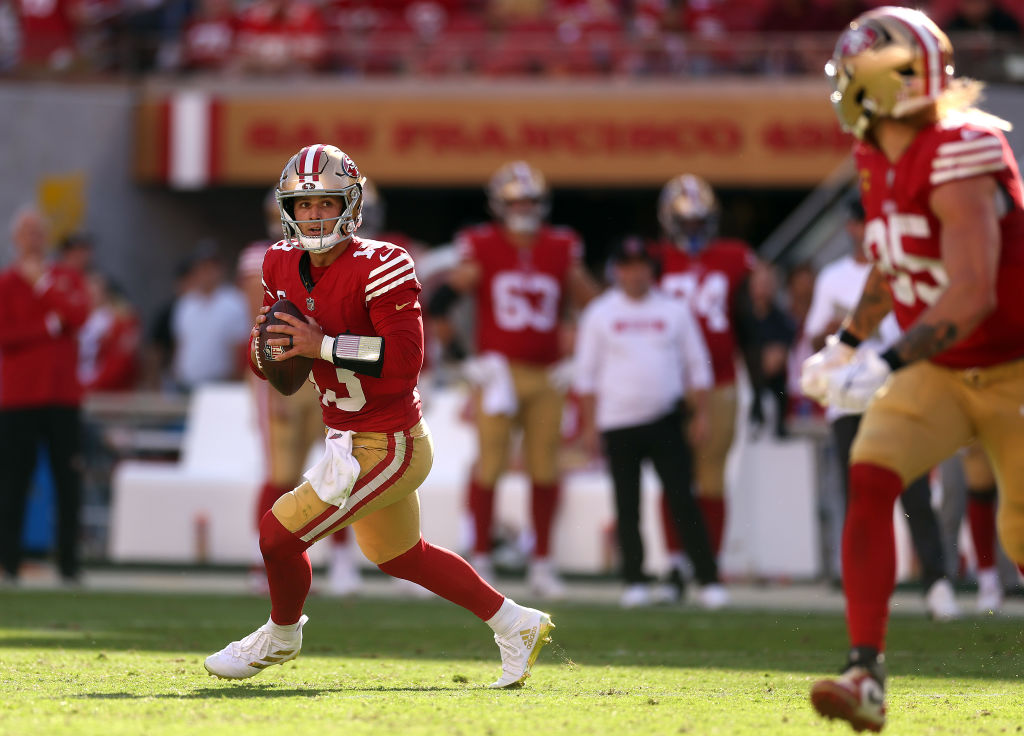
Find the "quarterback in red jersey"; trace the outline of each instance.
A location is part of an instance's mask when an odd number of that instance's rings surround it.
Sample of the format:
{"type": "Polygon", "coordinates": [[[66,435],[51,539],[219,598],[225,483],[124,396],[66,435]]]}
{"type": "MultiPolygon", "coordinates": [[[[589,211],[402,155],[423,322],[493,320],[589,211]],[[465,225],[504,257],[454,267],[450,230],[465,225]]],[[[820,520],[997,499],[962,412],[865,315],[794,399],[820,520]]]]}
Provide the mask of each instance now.
{"type": "Polygon", "coordinates": [[[831,98],[842,126],[859,139],[854,152],[866,216],[865,245],[874,264],[856,308],[822,350],[804,363],[801,380],[805,393],[833,406],[866,413],[851,451],[848,508],[843,537],[843,571],[851,652],[842,676],[817,682],[812,688],[811,701],[823,716],[845,719],[856,729],[881,730],[885,722],[884,649],[889,599],[895,580],[893,505],[907,483],[977,437],[993,467],[1002,492],[997,525],[1005,550],[1019,564],[1024,563],[1024,454],[1018,449],[1024,428],[1024,194],[1016,162],[1002,131],[1008,124],[975,108],[981,86],[969,80],[953,78],[952,47],[946,35],[921,11],[885,6],[858,16],[841,36],[825,72],[835,84],[831,98]],[[892,310],[904,334],[883,353],[855,349],[892,310]]]}
{"type": "MultiPolygon", "coordinates": [[[[260,434],[265,471],[256,505],[254,518],[257,531],[263,515],[271,509],[276,500],[293,489],[300,480],[304,465],[313,446],[322,440],[324,429],[318,394],[313,384],[309,381],[294,395],[285,395],[278,392],[261,376],[250,372],[249,381],[256,412],[256,421],[260,434]]],[[[359,552],[354,550],[349,530],[346,526],[331,536],[327,568],[327,591],[330,595],[343,596],[356,593],[361,585],[358,563],[359,552]]],[[[262,265],[267,249],[275,243],[276,239],[251,242],[239,256],[236,279],[254,314],[263,305],[265,294],[262,277],[262,265]]],[[[264,197],[264,211],[268,237],[281,236],[281,219],[274,188],[264,197]]],[[[266,577],[262,559],[250,574],[251,587],[256,591],[266,592],[266,577]]],[[[364,188],[363,216],[365,220],[369,207],[364,188]]]]}
{"type": "MultiPolygon", "coordinates": [[[[658,200],[658,218],[666,239],[657,249],[661,268],[661,289],[687,304],[699,322],[710,354],[715,383],[710,396],[710,423],[694,450],[696,491],[715,554],[720,552],[726,519],[725,462],[734,439],[737,407],[735,363],[738,351],[737,322],[735,311],[737,297],[757,262],[753,250],[743,241],[716,237],[719,206],[712,187],[700,177],[685,173],[669,181],[663,188],[658,200]]],[[[682,556],[673,521],[663,499],[662,520],[673,569],[669,576],[678,588],[682,581],[682,556]]]]}
{"type": "MultiPolygon", "coordinates": [[[[315,542],[350,524],[363,554],[389,576],[409,580],[472,612],[491,626],[502,656],[502,674],[492,687],[521,685],[554,626],[548,614],[516,604],[486,583],[463,558],[421,539],[418,491],[434,459],[432,440],[421,413],[416,385],[423,356],[423,335],[418,282],[412,260],[404,249],[386,242],[360,239],[356,234],[361,218],[363,178],[351,157],[332,145],[305,146],[285,164],[276,192],[285,238],[267,251],[263,264],[264,301],[253,329],[253,342],[273,303],[285,297],[301,307],[305,320],[277,313],[287,323],[270,328],[282,334],[268,343],[284,348],[277,361],[301,355],[316,359],[310,377],[317,389],[327,434],[323,458],[305,473],[301,485],[280,497],[260,521],[260,545],[267,571],[272,610],[267,624],[205,659],[205,667],[213,676],[242,680],[299,655],[306,616],[301,612],[312,581],[307,549],[315,542]]],[[[249,366],[258,373],[254,353],[249,366]]]]}
{"type": "Polygon", "coordinates": [[[474,566],[489,575],[495,486],[505,469],[514,426],[522,426],[524,459],[531,481],[531,508],[535,544],[527,578],[534,593],[551,599],[563,595],[563,587],[550,560],[550,536],[559,496],[558,453],[564,392],[552,370],[564,354],[560,340],[566,302],[582,307],[598,290],[582,263],[582,242],[572,230],[545,224],[550,192],[542,174],[524,161],[514,161],[501,167],[493,176],[488,187],[489,205],[497,221],[467,229],[455,237],[460,261],[428,306],[441,342],[451,341],[451,328],[443,322],[458,293],[473,295],[476,312],[475,358],[468,362],[467,373],[474,384],[474,407],[479,447],[468,494],[475,529],[474,566]]]}

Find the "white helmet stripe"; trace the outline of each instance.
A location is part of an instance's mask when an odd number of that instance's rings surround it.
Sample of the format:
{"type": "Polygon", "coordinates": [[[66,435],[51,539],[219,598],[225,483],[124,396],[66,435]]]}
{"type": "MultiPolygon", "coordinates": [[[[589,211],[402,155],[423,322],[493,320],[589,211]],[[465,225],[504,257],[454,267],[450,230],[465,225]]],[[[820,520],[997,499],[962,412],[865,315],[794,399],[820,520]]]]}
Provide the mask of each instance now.
{"type": "Polygon", "coordinates": [[[300,166],[300,173],[304,181],[319,181],[319,171],[317,167],[318,156],[323,146],[319,144],[307,147],[307,152],[305,157],[300,166]]]}

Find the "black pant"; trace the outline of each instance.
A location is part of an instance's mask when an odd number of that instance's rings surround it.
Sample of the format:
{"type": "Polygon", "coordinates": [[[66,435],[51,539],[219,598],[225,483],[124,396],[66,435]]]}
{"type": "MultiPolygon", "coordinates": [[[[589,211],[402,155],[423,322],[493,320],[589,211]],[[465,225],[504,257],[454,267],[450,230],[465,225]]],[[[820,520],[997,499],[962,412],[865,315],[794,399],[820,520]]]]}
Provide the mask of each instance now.
{"type": "MultiPolygon", "coordinates": [[[[931,491],[927,473],[909,484],[899,498],[907,519],[912,541],[922,569],[922,583],[926,591],[935,582],[945,576],[945,565],[941,531],[931,503],[931,491]]],[[[861,415],[851,415],[838,418],[832,424],[832,430],[836,445],[841,473],[844,501],[849,499],[849,470],[850,450],[861,421],[861,415]]]]}
{"type": "Polygon", "coordinates": [[[39,442],[44,442],[48,450],[50,466],[55,485],[57,512],[57,563],[62,577],[73,578],[79,573],[78,545],[81,493],[80,413],[78,407],[41,407],[33,408],[0,410],[0,467],[2,471],[0,482],[0,565],[9,576],[17,576],[22,556],[21,544],[26,504],[36,463],[39,442]]]}
{"type": "Polygon", "coordinates": [[[615,491],[617,515],[617,532],[622,558],[624,579],[628,583],[640,583],[646,580],[642,570],[644,553],[639,521],[641,464],[644,459],[650,459],[663,485],[663,490],[679,534],[694,564],[697,579],[703,584],[718,582],[717,566],[702,515],[691,490],[692,472],[692,454],[682,432],[682,414],[677,411],[652,423],[603,432],[603,440],[615,491]]]}

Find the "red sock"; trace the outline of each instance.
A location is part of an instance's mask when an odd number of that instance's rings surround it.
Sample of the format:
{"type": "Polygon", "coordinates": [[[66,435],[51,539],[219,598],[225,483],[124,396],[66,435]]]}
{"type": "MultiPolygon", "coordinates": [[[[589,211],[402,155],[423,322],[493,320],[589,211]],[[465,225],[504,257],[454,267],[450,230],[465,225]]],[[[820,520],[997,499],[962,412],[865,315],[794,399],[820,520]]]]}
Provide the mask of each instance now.
{"type": "Polygon", "coordinates": [[[310,545],[293,533],[287,530],[273,514],[268,512],[263,518],[260,525],[260,547],[264,557],[272,606],[271,618],[276,624],[286,625],[296,623],[300,618],[305,599],[311,586],[312,572],[310,560],[306,551],[310,545]]]}
{"type": "Polygon", "coordinates": [[[726,510],[724,498],[697,498],[704,519],[713,553],[717,557],[720,552],[723,538],[726,510]]]}
{"type": "Polygon", "coordinates": [[[850,467],[849,484],[850,492],[842,543],[842,558],[843,580],[846,596],[847,622],[851,645],[871,647],[883,651],[889,608],[889,600],[895,586],[896,558],[893,512],[895,501],[903,490],[903,482],[894,471],[868,463],[855,463],[850,467]]]}
{"type": "Polygon", "coordinates": [[[504,601],[504,596],[484,581],[466,561],[451,551],[427,543],[421,538],[418,543],[401,555],[379,565],[379,569],[393,577],[409,580],[466,609],[485,621],[494,616],[504,601]]]}
{"type": "Polygon", "coordinates": [[[488,555],[491,551],[491,533],[494,509],[494,487],[484,487],[474,479],[470,483],[469,488],[468,507],[473,520],[475,535],[473,552],[488,555]]]}
{"type": "Polygon", "coordinates": [[[683,546],[679,538],[676,525],[673,519],[670,507],[664,493],[661,496],[660,506],[661,510],[660,514],[666,551],[670,554],[683,552],[683,546]]]}
{"type": "Polygon", "coordinates": [[[547,558],[550,554],[550,543],[551,533],[560,495],[560,483],[543,484],[534,482],[531,487],[531,512],[535,538],[534,557],[547,558]]]}
{"type": "Polygon", "coordinates": [[[977,558],[978,569],[988,569],[995,566],[996,524],[996,497],[995,488],[989,489],[969,490],[967,494],[967,505],[966,509],[972,538],[977,558]]]}
{"type": "Polygon", "coordinates": [[[259,496],[257,500],[255,522],[258,531],[264,515],[271,509],[273,505],[280,496],[293,490],[291,487],[284,487],[267,482],[262,485],[259,496]]]}

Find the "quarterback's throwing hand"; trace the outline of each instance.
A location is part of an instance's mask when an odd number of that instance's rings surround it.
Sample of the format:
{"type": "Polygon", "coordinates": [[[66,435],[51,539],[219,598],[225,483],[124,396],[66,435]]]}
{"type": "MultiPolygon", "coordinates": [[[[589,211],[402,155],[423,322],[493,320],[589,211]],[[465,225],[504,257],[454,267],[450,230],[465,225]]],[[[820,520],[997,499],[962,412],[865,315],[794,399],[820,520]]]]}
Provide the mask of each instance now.
{"type": "Polygon", "coordinates": [[[824,405],[828,394],[830,376],[838,369],[850,363],[856,353],[855,349],[839,340],[836,335],[831,335],[826,338],[826,346],[804,361],[801,370],[800,384],[803,394],[824,405]]]}
{"type": "Polygon", "coordinates": [[[886,383],[892,371],[888,363],[880,357],[876,351],[869,349],[861,349],[852,361],[832,372],[828,377],[828,386],[825,404],[842,410],[859,413],[864,412],[876,392],[886,383]]]}

